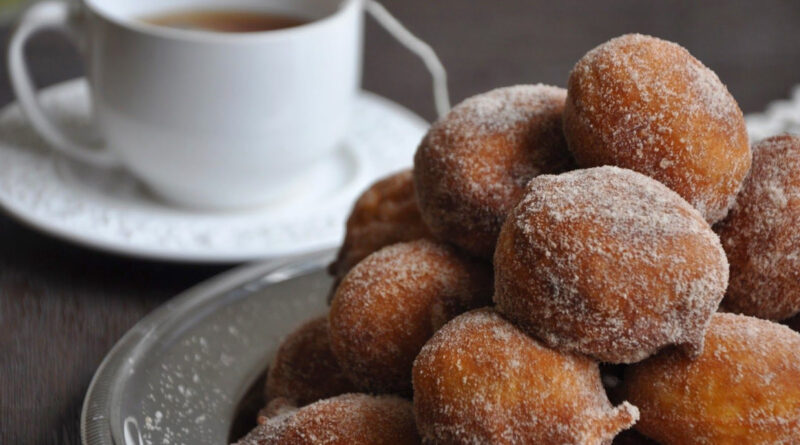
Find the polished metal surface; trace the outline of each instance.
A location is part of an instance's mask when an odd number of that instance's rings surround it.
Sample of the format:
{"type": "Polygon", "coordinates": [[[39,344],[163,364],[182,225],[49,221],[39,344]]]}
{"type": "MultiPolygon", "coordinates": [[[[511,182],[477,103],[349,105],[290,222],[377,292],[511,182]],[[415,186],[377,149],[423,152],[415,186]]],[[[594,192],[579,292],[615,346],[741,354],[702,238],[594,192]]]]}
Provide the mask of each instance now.
{"type": "Polygon", "coordinates": [[[238,268],[197,286],[169,301],[134,326],[115,346],[98,369],[87,393],[82,414],[81,429],[84,445],[226,444],[238,401],[267,365],[282,338],[301,322],[325,311],[325,298],[331,281],[322,268],[332,260],[332,252],[326,252],[283,261],[238,268]]]}

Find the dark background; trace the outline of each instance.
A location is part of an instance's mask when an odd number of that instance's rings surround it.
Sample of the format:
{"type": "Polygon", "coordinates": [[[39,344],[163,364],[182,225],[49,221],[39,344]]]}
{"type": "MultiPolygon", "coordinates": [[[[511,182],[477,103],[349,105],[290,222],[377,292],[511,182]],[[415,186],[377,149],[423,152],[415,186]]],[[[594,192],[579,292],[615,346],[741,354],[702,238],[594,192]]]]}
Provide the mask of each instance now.
{"type": "MultiPolygon", "coordinates": [[[[678,1],[384,0],[384,4],[407,26],[436,49],[449,72],[451,95],[454,103],[476,93],[511,84],[543,82],[563,86],[573,64],[586,51],[612,37],[629,32],[641,32],[676,41],[719,74],[746,113],[760,111],[772,100],[787,97],[793,84],[800,83],[800,1],[678,1]]],[[[30,230],[0,214],[0,444],[79,444],[78,421],[83,395],[97,365],[116,340],[142,316],[178,292],[231,266],[178,265],[130,260],[82,249],[30,230]]],[[[434,116],[429,79],[423,65],[369,20],[366,35],[364,87],[397,101],[431,120],[434,116]]],[[[81,75],[82,68],[73,50],[57,36],[44,34],[30,45],[29,54],[37,82],[42,86],[81,75]]],[[[12,98],[5,69],[0,72],[0,104],[7,104],[12,98]]],[[[7,40],[8,28],[2,28],[2,40],[7,40]]]]}

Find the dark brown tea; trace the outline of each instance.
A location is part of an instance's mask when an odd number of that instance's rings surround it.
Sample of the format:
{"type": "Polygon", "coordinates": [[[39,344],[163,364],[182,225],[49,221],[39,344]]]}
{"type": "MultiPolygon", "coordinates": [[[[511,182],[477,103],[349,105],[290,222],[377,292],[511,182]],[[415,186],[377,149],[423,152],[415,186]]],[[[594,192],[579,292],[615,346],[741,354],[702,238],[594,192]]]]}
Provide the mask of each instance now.
{"type": "Polygon", "coordinates": [[[185,10],[165,13],[145,17],[141,20],[150,24],[174,28],[235,33],[268,31],[294,27],[307,23],[307,20],[285,15],[250,11],[218,10],[185,10]]]}

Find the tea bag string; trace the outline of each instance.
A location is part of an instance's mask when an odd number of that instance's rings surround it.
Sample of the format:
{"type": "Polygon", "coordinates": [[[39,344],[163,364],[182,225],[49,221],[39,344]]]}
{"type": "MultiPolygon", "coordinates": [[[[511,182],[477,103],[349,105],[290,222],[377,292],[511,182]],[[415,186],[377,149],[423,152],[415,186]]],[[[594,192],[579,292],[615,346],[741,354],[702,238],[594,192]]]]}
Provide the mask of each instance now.
{"type": "Polygon", "coordinates": [[[450,109],[450,102],[447,81],[447,72],[432,47],[414,35],[401,23],[381,4],[373,0],[366,0],[365,9],[380,25],[402,45],[422,59],[432,77],[433,83],[433,93],[436,110],[439,116],[445,115],[450,109]]]}

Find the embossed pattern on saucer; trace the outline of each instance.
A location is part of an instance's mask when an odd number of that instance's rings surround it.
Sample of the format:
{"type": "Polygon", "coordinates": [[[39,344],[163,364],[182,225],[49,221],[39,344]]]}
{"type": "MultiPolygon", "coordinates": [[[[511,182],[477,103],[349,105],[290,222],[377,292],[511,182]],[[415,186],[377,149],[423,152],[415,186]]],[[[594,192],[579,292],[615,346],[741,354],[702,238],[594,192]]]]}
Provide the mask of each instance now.
{"type": "MultiPolygon", "coordinates": [[[[0,112],[0,206],[20,220],[40,230],[89,247],[139,257],[164,260],[199,262],[234,262],[296,254],[335,246],[341,239],[345,219],[355,198],[370,182],[383,175],[411,165],[413,154],[428,125],[425,121],[397,104],[373,94],[363,91],[357,101],[348,133],[339,150],[327,162],[321,162],[309,176],[315,178],[314,183],[304,184],[280,201],[257,209],[226,213],[201,212],[173,207],[154,198],[133,178],[120,170],[100,170],[70,161],[52,152],[28,125],[17,105],[12,105],[0,112]]],[[[88,91],[84,79],[76,79],[45,89],[40,97],[44,106],[54,117],[79,134],[86,134],[90,128],[88,91]]]]}
{"type": "Polygon", "coordinates": [[[772,102],[763,113],[746,115],[746,120],[751,143],[783,132],[800,133],[800,84],[793,88],[790,99],[782,100],[772,102]]]}

